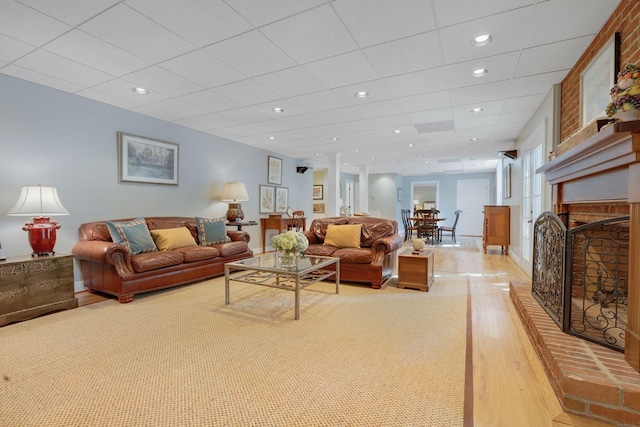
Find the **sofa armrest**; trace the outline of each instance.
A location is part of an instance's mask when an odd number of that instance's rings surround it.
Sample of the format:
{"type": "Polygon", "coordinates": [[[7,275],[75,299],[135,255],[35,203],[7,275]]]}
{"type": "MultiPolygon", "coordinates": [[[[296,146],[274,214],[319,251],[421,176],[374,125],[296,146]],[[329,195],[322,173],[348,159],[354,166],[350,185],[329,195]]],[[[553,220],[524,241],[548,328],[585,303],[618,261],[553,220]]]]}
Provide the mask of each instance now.
{"type": "Polygon", "coordinates": [[[129,250],[124,246],[112,242],[100,241],[86,240],[81,241],[74,245],[72,252],[78,259],[93,262],[100,262],[114,266],[120,276],[134,273],[131,265],[130,254],[129,250]]]}
{"type": "Polygon", "coordinates": [[[372,245],[373,257],[373,264],[381,264],[383,260],[385,255],[396,251],[403,246],[403,240],[401,236],[396,234],[377,239],[372,245]]]}
{"type": "Polygon", "coordinates": [[[247,243],[251,242],[250,241],[250,234],[244,231],[229,230],[228,229],[227,234],[231,240],[232,241],[243,241],[247,243]]]}
{"type": "Polygon", "coordinates": [[[315,233],[309,230],[304,230],[302,232],[308,240],[309,242],[309,244],[317,244],[321,243],[315,233]]]}

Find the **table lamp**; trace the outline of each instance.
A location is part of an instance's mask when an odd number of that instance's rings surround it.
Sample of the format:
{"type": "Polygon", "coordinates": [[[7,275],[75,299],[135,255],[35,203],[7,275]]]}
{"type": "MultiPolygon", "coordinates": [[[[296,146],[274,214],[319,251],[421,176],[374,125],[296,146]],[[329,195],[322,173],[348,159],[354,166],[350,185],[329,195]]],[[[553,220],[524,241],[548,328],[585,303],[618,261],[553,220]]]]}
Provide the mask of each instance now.
{"type": "Polygon", "coordinates": [[[44,187],[40,185],[34,185],[32,186],[23,186],[18,200],[14,207],[6,214],[9,216],[33,216],[33,223],[26,223],[22,229],[28,232],[30,245],[33,251],[31,256],[37,256],[54,254],[54,248],[56,240],[56,230],[61,227],[56,221],[50,221],[50,216],[69,215],[69,213],[63,206],[58,197],[56,188],[52,187],[44,187]]]}
{"type": "Polygon", "coordinates": [[[225,183],[221,201],[231,202],[226,213],[227,222],[241,222],[244,218],[244,214],[241,207],[241,201],[248,201],[249,199],[246,188],[244,184],[236,181],[225,183]]]}

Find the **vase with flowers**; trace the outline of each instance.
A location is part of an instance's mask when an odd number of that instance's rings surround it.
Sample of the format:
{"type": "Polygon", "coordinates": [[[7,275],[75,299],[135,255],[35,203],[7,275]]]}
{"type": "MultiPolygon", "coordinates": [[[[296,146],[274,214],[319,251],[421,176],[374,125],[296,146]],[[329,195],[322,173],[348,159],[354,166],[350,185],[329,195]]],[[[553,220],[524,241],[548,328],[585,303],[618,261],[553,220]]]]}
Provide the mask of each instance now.
{"type": "Polygon", "coordinates": [[[611,101],[607,106],[605,111],[608,117],[612,117],[624,121],[636,120],[640,119],[640,68],[634,64],[630,63],[622,70],[617,74],[617,82],[612,88],[610,93],[611,97],[611,101]]]}
{"type": "Polygon", "coordinates": [[[304,250],[306,250],[309,244],[308,240],[303,233],[294,231],[288,231],[288,232],[276,235],[271,238],[271,246],[278,252],[276,252],[279,265],[283,268],[293,268],[297,267],[299,257],[304,257],[304,250]]]}

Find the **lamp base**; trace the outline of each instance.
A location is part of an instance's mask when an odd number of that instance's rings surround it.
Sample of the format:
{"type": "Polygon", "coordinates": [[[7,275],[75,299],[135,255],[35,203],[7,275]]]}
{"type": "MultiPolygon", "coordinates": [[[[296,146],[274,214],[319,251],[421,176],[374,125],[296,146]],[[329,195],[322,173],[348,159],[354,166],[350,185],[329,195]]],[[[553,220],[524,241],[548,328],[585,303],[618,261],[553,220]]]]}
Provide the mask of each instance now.
{"type": "Polygon", "coordinates": [[[241,222],[244,218],[244,212],[243,212],[241,207],[241,203],[229,203],[229,207],[227,213],[226,211],[226,215],[227,221],[232,222],[241,222]]]}
{"type": "Polygon", "coordinates": [[[50,217],[37,217],[33,219],[33,223],[27,223],[22,229],[28,232],[29,242],[33,251],[31,255],[34,256],[42,256],[55,254],[54,248],[56,240],[56,230],[60,228],[60,225],[54,221],[50,221],[50,217]]]}

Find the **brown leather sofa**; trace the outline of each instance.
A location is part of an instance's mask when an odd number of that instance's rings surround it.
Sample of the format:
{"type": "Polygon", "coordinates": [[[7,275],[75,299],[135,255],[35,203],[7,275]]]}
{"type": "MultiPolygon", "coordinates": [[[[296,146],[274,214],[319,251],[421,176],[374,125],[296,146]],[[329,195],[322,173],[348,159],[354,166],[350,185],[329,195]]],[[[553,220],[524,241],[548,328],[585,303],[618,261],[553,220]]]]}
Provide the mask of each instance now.
{"type": "MultiPolygon", "coordinates": [[[[198,245],[163,251],[158,251],[132,255],[127,247],[113,242],[105,220],[83,224],[79,228],[79,242],[73,247],[72,252],[79,261],[84,282],[84,286],[93,291],[97,291],[117,296],[119,302],[124,303],[131,302],[136,294],[185,284],[217,276],[224,274],[224,263],[252,257],[253,253],[248,246],[250,235],[243,231],[225,231],[232,241],[208,246],[200,246],[195,217],[144,217],[149,230],[187,227],[198,245]]],[[[131,219],[114,220],[114,221],[127,221],[131,219]]]]}
{"type": "Polygon", "coordinates": [[[398,234],[397,221],[363,216],[356,216],[352,217],[331,217],[314,220],[308,230],[304,232],[309,241],[309,246],[305,253],[310,255],[340,257],[340,281],[371,283],[371,287],[375,289],[381,288],[383,282],[392,275],[394,269],[397,250],[403,245],[403,240],[398,234]],[[360,239],[360,248],[339,248],[324,244],[328,224],[362,224],[360,239]]]}

